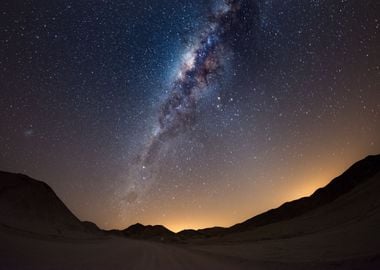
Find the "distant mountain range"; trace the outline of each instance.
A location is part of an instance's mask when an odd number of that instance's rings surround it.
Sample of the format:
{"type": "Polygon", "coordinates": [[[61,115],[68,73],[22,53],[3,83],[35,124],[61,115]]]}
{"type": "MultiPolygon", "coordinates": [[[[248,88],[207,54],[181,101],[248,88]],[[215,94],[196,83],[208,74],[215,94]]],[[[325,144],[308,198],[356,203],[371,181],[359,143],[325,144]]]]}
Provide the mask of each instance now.
{"type": "Polygon", "coordinates": [[[326,186],[315,191],[310,197],[306,197],[287,203],[228,228],[217,227],[198,230],[185,230],[175,233],[160,225],[153,226],[149,225],[135,224],[123,230],[102,231],[94,223],[81,221],[68,209],[47,184],[24,175],[4,172],[0,172],[0,228],[26,233],[68,237],[82,237],[114,235],[138,239],[144,239],[160,241],[194,241],[205,238],[217,240],[238,240],[278,238],[289,237],[293,234],[306,234],[341,224],[345,224],[361,217],[369,213],[377,213],[380,206],[379,196],[380,192],[380,184],[378,180],[380,175],[380,155],[369,156],[353,165],[345,172],[333,180],[326,186]]]}

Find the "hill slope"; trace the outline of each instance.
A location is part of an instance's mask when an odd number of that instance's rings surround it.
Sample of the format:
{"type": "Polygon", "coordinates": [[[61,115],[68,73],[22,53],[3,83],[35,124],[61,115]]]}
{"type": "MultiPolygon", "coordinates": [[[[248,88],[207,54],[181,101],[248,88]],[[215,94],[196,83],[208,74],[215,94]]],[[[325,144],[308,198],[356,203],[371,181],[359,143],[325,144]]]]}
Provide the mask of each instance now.
{"type": "Polygon", "coordinates": [[[253,228],[291,219],[302,215],[320,207],[328,204],[341,197],[356,188],[360,188],[360,186],[368,182],[375,175],[380,172],[380,155],[369,156],[362,160],[355,163],[341,175],[332,180],[328,185],[315,191],[310,197],[304,197],[300,199],[286,203],[278,208],[270,210],[229,228],[229,231],[237,231],[248,230],[253,228]]]}
{"type": "Polygon", "coordinates": [[[161,225],[143,225],[139,223],[132,225],[122,231],[122,235],[123,235],[130,238],[143,239],[155,240],[164,241],[174,241],[178,240],[176,234],[165,227],[161,225]]]}
{"type": "Polygon", "coordinates": [[[73,236],[89,232],[94,233],[99,233],[100,231],[95,224],[88,222],[82,222],[69,210],[48,185],[43,182],[35,180],[25,175],[9,173],[0,171],[0,225],[4,228],[33,233],[48,235],[58,235],[73,236]]]}
{"type": "MultiPolygon", "coordinates": [[[[341,175],[332,180],[328,185],[315,191],[310,197],[304,197],[297,200],[285,203],[279,207],[268,211],[253,217],[243,222],[228,228],[223,228],[217,227],[198,230],[186,230],[179,232],[180,238],[189,239],[218,237],[255,230],[272,224],[281,223],[281,227],[284,222],[306,215],[315,213],[315,211],[319,211],[322,215],[326,215],[327,211],[324,207],[330,208],[339,205],[340,199],[344,199],[343,197],[351,192],[358,192],[363,189],[368,189],[368,186],[377,183],[373,178],[380,173],[380,155],[375,155],[366,157],[366,158],[355,163],[341,175]],[[372,179],[376,183],[370,183],[372,179]]],[[[375,186],[372,190],[367,190],[369,196],[352,200],[344,205],[340,205],[341,209],[336,211],[348,212],[351,216],[357,214],[349,211],[350,203],[353,206],[366,204],[377,204],[376,192],[380,192],[380,187],[375,186]]]]}

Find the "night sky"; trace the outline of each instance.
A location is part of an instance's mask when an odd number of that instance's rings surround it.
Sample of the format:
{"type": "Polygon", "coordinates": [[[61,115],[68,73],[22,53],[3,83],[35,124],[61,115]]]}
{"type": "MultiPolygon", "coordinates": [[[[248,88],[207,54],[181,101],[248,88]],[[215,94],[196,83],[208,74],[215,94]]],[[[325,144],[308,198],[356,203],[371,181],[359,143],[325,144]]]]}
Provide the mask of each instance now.
{"type": "Polygon", "coordinates": [[[195,0],[67,1],[6,1],[0,3],[0,170],[24,173],[48,183],[69,208],[82,220],[91,220],[103,228],[124,228],[134,223],[162,224],[173,230],[214,226],[229,226],[282,203],[311,193],[345,170],[351,164],[367,155],[380,153],[380,5],[378,1],[334,0],[225,0],[199,1],[195,0]]]}

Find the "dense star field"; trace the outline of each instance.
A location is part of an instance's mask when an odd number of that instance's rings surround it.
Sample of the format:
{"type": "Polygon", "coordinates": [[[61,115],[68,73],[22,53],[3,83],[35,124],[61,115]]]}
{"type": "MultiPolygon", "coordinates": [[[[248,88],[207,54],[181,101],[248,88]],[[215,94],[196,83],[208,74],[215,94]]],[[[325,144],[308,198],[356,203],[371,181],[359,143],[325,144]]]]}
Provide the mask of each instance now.
{"type": "Polygon", "coordinates": [[[0,170],[24,173],[48,183],[79,218],[96,222],[102,228],[123,228],[133,223],[162,224],[173,230],[221,225],[228,226],[292,199],[309,194],[365,155],[380,153],[380,20],[380,5],[377,1],[323,0],[305,1],[246,0],[174,1],[170,0],[118,1],[31,1],[3,1],[0,10],[0,170]]]}

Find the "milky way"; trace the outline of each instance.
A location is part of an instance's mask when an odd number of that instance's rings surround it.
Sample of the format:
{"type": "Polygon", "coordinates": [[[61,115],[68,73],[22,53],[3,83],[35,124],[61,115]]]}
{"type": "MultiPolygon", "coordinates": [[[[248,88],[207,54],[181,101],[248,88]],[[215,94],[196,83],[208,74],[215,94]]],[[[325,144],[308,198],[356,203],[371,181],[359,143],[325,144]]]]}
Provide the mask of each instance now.
{"type": "Polygon", "coordinates": [[[214,11],[210,12],[206,25],[200,32],[183,56],[183,61],[169,90],[167,98],[161,104],[154,130],[138,161],[138,165],[131,170],[129,182],[131,181],[128,188],[127,202],[131,202],[137,199],[139,193],[145,191],[152,181],[154,177],[155,163],[163,147],[167,142],[190,129],[195,123],[197,104],[207,90],[212,82],[214,76],[222,73],[223,69],[223,57],[228,49],[227,41],[231,35],[233,26],[238,20],[238,12],[240,8],[240,1],[234,0],[225,0],[217,5],[214,11]]]}
{"type": "Polygon", "coordinates": [[[380,153],[380,103],[379,78],[380,40],[379,1],[242,0],[238,2],[221,0],[175,0],[49,1],[32,0],[22,1],[2,0],[1,4],[0,59],[0,170],[21,173],[46,182],[81,220],[91,220],[104,229],[123,229],[134,223],[161,224],[175,230],[216,226],[229,226],[293,199],[309,194],[367,155],[380,153]]]}

